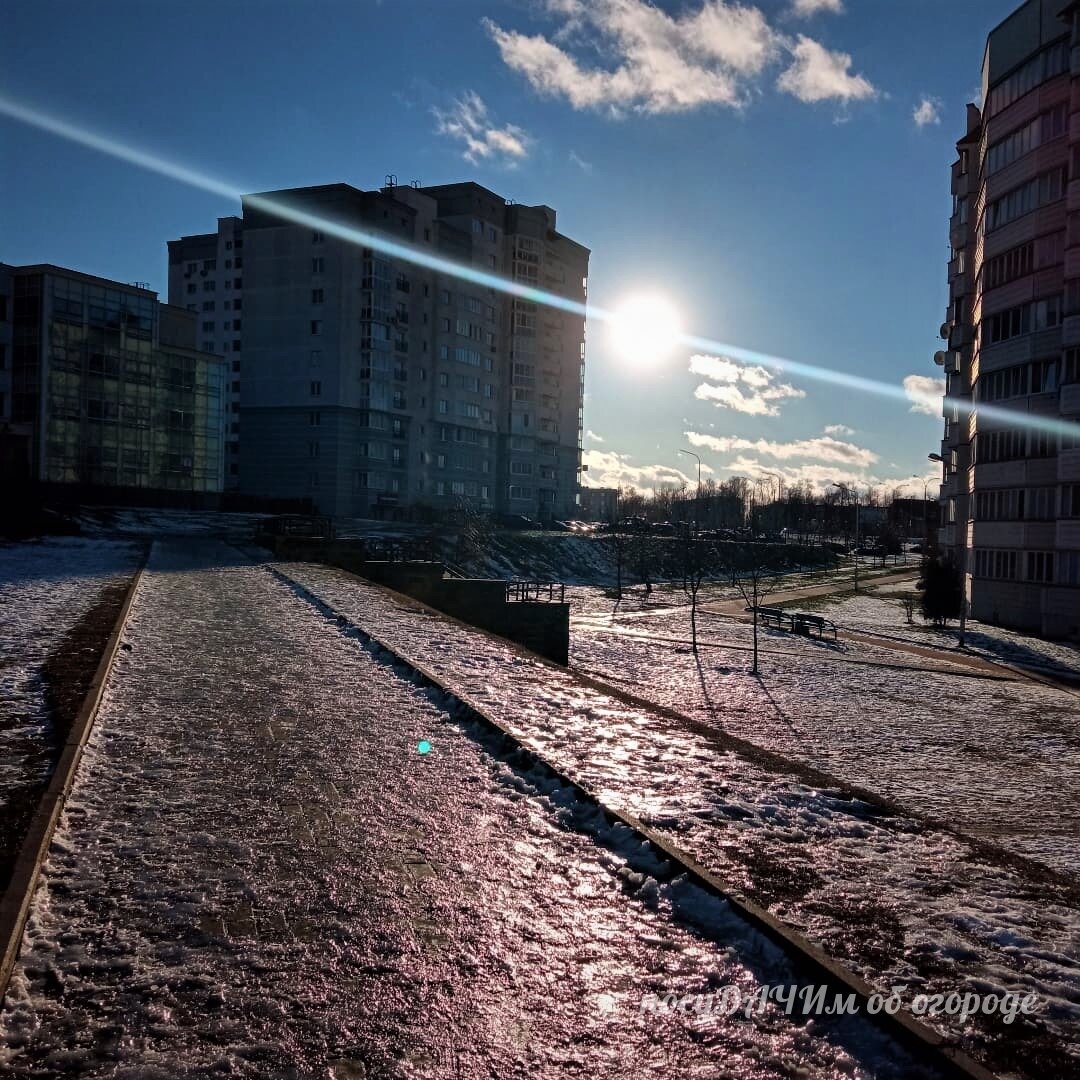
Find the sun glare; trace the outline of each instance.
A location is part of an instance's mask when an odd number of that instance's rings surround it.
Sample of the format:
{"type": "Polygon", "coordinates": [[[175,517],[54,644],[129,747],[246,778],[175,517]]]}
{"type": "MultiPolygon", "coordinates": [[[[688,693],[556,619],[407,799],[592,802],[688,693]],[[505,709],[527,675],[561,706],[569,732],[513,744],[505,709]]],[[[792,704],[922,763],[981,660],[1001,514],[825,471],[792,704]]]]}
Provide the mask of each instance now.
{"type": "Polygon", "coordinates": [[[658,295],[637,295],[629,298],[616,309],[611,320],[612,341],[617,355],[620,359],[636,367],[650,367],[658,365],[674,350],[682,333],[678,313],[670,302],[658,295]]]}

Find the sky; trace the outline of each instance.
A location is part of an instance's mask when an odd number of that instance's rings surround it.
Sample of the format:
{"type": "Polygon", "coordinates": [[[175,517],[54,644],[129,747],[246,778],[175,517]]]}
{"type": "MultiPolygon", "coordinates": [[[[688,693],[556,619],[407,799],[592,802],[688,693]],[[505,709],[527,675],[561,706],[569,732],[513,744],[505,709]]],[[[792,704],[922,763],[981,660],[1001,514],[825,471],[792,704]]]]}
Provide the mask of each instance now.
{"type": "Polygon", "coordinates": [[[589,303],[618,310],[631,297],[661,298],[675,308],[682,330],[712,343],[709,348],[677,347],[652,367],[633,362],[606,326],[587,329],[585,425],[587,483],[645,488],[696,480],[696,464],[680,447],[700,454],[704,477],[779,475],[823,487],[835,481],[920,494],[937,474],[926,455],[939,449],[942,421],[928,405],[763,367],[728,354],[720,343],[933,394],[941,370],[931,362],[945,314],[949,172],[969,101],[977,100],[985,35],[1017,5],[1013,0],[558,0],[189,0],[183,5],[154,0],[12,0],[0,44],[0,262],[50,262],[167,292],[167,239],[214,229],[217,217],[239,212],[235,202],[65,140],[4,115],[4,101],[44,112],[252,192],[341,181],[374,189],[392,172],[400,183],[474,180],[512,200],[555,207],[560,231],[590,248],[589,303]]]}

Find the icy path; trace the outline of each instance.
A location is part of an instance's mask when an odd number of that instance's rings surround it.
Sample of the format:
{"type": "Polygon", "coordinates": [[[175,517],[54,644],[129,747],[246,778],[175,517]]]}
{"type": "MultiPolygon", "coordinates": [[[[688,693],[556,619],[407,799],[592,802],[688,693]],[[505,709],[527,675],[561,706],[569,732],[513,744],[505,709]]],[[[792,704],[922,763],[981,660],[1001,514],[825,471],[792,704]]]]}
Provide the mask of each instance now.
{"type": "Polygon", "coordinates": [[[42,664],[64,637],[94,605],[107,585],[130,577],[139,561],[139,549],[127,543],[73,538],[52,538],[39,543],[0,544],[0,818],[4,815],[8,799],[43,781],[51,768],[49,719],[41,677],[42,664]]]}
{"type": "MultiPolygon", "coordinates": [[[[284,563],[282,569],[396,651],[420,663],[520,735],[523,741],[597,792],[606,803],[637,815],[723,877],[743,888],[883,988],[895,984],[986,993],[990,987],[1034,990],[1047,1002],[1041,1019],[1050,1042],[1069,1046],[1080,1064],[1080,925],[1076,890],[1056,879],[1040,880],[959,838],[900,815],[888,815],[754,762],[727,749],[721,736],[628,704],[584,685],[575,675],[522,656],[513,646],[425,610],[330,567],[284,563]]],[[[691,708],[698,690],[678,654],[654,649],[635,657],[627,675],[637,692],[662,679],[676,707],[691,708]]],[[[728,726],[749,734],[754,721],[778,727],[775,708],[733,683],[718,683],[714,705],[728,726]]],[[[983,685],[975,680],[949,679],[959,697],[983,685]]],[[[965,1033],[975,1047],[1003,1032],[969,1030],[965,1033]]],[[[867,680],[881,685],[879,669],[868,669],[867,680]]],[[[909,730],[901,736],[910,743],[923,734],[909,730]]]]}
{"type": "Polygon", "coordinates": [[[755,1020],[640,1015],[643,993],[699,993],[730,981],[751,992],[762,983],[794,982],[786,960],[771,944],[685,883],[661,887],[637,873],[646,858],[580,803],[491,756],[479,732],[464,730],[420,691],[261,569],[245,565],[233,549],[205,541],[157,544],[135,602],[106,701],[39,889],[7,1010],[0,1019],[0,1066],[12,1075],[345,1077],[678,1076],[910,1076],[914,1065],[861,1019],[796,1021],[774,1010],[755,1020]],[[671,915],[673,905],[710,928],[706,936],[671,915]],[[421,738],[434,743],[428,756],[415,751],[421,738]]]}

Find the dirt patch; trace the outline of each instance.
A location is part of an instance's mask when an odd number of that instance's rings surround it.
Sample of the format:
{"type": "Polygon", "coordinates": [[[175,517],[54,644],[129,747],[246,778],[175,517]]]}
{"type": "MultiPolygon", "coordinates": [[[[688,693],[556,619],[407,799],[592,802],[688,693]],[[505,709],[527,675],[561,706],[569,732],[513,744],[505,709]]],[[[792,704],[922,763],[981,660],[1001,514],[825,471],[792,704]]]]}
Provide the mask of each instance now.
{"type": "Polygon", "coordinates": [[[92,608],[68,632],[45,659],[40,675],[48,714],[48,727],[44,739],[28,737],[23,772],[26,782],[13,789],[0,818],[0,889],[6,889],[23,840],[41,795],[48,783],[98,666],[106,644],[122,608],[131,579],[124,579],[107,585],[92,608]]]}

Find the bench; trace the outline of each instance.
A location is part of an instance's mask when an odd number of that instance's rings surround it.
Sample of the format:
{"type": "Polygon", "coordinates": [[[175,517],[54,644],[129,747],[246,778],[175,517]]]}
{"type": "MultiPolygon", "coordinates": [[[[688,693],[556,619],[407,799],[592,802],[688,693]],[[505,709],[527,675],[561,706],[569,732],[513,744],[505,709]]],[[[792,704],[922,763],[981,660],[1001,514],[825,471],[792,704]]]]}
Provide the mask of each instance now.
{"type": "Polygon", "coordinates": [[[756,608],[750,607],[746,608],[747,612],[752,613],[756,610],[759,619],[764,625],[774,624],[777,629],[783,629],[782,624],[790,619],[789,614],[783,610],[778,608],[764,607],[760,606],[756,608]]]}
{"type": "Polygon", "coordinates": [[[822,638],[824,633],[831,632],[833,639],[837,640],[837,630],[835,624],[820,616],[804,613],[792,613],[792,632],[812,637],[812,631],[816,629],[818,639],[822,638]]]}

